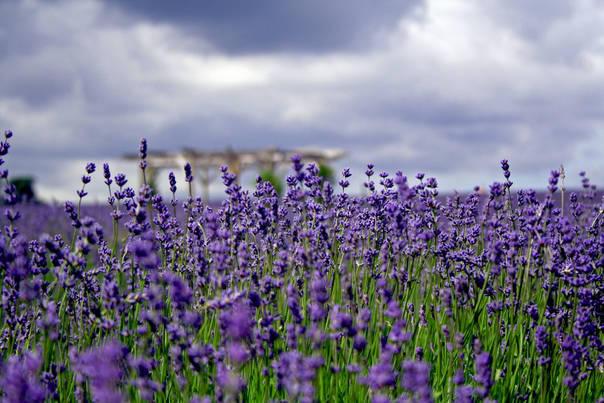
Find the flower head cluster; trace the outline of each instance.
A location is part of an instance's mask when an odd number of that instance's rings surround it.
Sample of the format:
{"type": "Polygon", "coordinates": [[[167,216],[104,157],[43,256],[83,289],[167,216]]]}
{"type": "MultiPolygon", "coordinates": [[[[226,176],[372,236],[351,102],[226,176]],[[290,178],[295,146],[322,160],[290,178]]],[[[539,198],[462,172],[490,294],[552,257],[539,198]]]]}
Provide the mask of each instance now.
{"type": "MultiPolygon", "coordinates": [[[[318,165],[295,155],[282,197],[267,181],[259,180],[251,192],[226,165],[219,170],[225,190],[221,203],[205,202],[193,193],[193,165],[183,167],[190,195],[184,204],[176,201],[176,175],[167,174],[170,194],[166,198],[144,182],[150,157],[145,139],[138,145],[143,184],[137,191],[123,173],[112,174],[109,164],[103,164],[102,174],[109,203],[101,206],[85,203],[89,183],[94,180],[95,163],[87,163],[77,199],[61,206],[22,204],[5,168],[0,171],[4,184],[4,212],[0,229],[0,401],[284,401],[460,402],[546,400],[595,401],[603,395],[604,342],[602,321],[604,261],[604,208],[599,190],[582,172],[577,189],[566,194],[565,172],[552,171],[547,192],[512,189],[510,162],[501,160],[504,182],[494,182],[485,196],[478,189],[468,194],[441,195],[437,179],[424,175],[391,174],[367,164],[363,195],[351,191],[351,170],[345,168],[338,179],[329,178],[318,165]]],[[[0,165],[4,165],[13,133],[8,130],[0,144],[0,165]]]]}

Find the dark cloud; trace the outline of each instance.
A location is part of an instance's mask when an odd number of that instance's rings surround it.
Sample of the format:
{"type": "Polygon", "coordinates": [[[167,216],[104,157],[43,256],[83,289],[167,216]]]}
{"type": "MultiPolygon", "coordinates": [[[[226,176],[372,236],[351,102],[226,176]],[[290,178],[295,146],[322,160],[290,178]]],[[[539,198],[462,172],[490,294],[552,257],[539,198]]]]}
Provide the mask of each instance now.
{"type": "Polygon", "coordinates": [[[514,0],[511,10],[491,2],[471,1],[386,2],[338,1],[188,2],[181,8],[169,7],[167,2],[104,2],[83,0],[47,2],[0,2],[0,128],[12,127],[16,134],[8,161],[12,173],[33,173],[45,195],[72,196],[85,161],[110,162],[135,177],[135,164],[118,164],[120,155],[136,151],[139,137],[147,136],[151,150],[178,150],[186,146],[206,149],[315,146],[343,148],[349,155],[336,167],[351,166],[357,174],[368,161],[389,172],[399,169],[410,175],[421,170],[439,177],[447,188],[463,189],[499,178],[499,159],[509,158],[518,185],[544,185],[549,170],[563,164],[604,175],[604,167],[597,151],[602,145],[604,96],[599,89],[604,78],[604,50],[594,45],[604,34],[604,13],[595,7],[558,2],[523,8],[514,0]],[[198,41],[211,43],[209,47],[189,45],[198,41]],[[421,9],[425,18],[406,18],[415,15],[421,9]]]}
{"type": "Polygon", "coordinates": [[[494,0],[486,0],[485,4],[491,11],[488,15],[500,24],[504,23],[506,27],[523,36],[532,40],[537,40],[544,37],[555,23],[563,22],[573,15],[576,7],[573,3],[566,0],[533,0],[529,2],[521,0],[509,0],[504,3],[494,0]]]}
{"type": "Polygon", "coordinates": [[[283,52],[322,52],[348,49],[371,44],[378,33],[392,30],[403,16],[411,14],[421,8],[423,0],[386,0],[376,3],[363,0],[318,0],[296,1],[270,0],[242,0],[226,1],[216,0],[204,1],[190,0],[180,1],[177,6],[169,1],[157,0],[112,0],[111,3],[140,18],[176,26],[198,35],[202,41],[207,41],[217,49],[228,53],[283,52]]]}

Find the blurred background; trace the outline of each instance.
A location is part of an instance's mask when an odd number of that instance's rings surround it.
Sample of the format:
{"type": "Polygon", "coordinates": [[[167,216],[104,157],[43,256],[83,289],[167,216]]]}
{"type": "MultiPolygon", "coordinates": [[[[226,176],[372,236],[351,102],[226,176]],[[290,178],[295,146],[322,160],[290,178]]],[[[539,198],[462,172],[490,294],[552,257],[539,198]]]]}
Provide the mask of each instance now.
{"type": "MultiPolygon", "coordinates": [[[[343,167],[352,168],[351,190],[361,192],[365,163],[375,163],[377,172],[401,170],[411,178],[419,171],[438,178],[441,189],[464,191],[502,179],[499,160],[509,158],[515,187],[546,188],[549,171],[564,164],[569,188],[580,186],[579,171],[585,169],[595,184],[604,176],[604,5],[603,1],[517,0],[385,0],[378,3],[364,0],[296,1],[271,0],[191,1],[136,0],[130,1],[19,1],[0,1],[0,128],[15,131],[7,164],[13,177],[31,178],[37,197],[45,201],[75,199],[86,162],[109,162],[113,173],[124,172],[137,184],[137,164],[122,157],[137,153],[139,138],[147,137],[150,151],[178,154],[185,148],[205,152],[312,149],[343,151],[343,156],[328,163],[337,176],[343,167]]],[[[106,197],[101,168],[94,174],[88,201],[103,201],[106,197]]],[[[244,170],[241,184],[251,187],[261,169],[244,170]]],[[[168,169],[157,172],[157,188],[168,192],[168,169]]],[[[218,199],[222,193],[219,179],[209,182],[210,199],[218,199]]],[[[277,166],[275,175],[285,176],[288,169],[277,166]]],[[[181,185],[184,175],[180,168],[175,172],[181,185]]]]}

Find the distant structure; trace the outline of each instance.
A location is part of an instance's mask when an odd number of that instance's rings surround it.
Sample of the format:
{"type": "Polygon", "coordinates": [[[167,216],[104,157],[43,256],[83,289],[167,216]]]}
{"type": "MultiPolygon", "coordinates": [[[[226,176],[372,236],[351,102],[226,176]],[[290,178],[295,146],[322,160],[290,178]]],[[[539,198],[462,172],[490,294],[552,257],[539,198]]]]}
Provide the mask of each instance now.
{"type": "MultiPolygon", "coordinates": [[[[231,171],[239,176],[244,170],[253,169],[261,171],[274,171],[281,166],[291,163],[291,156],[300,155],[304,161],[317,163],[319,165],[324,165],[341,158],[345,155],[345,151],[338,149],[320,149],[302,148],[290,150],[285,150],[276,148],[236,151],[230,148],[223,151],[203,151],[187,148],[179,152],[148,152],[147,161],[148,165],[146,173],[148,182],[155,185],[159,170],[167,169],[182,170],[187,161],[191,164],[194,176],[200,179],[203,197],[207,201],[209,197],[209,185],[218,176],[219,168],[223,165],[227,165],[231,171]]],[[[135,161],[139,159],[138,155],[129,154],[124,156],[124,160],[135,161]]]]}

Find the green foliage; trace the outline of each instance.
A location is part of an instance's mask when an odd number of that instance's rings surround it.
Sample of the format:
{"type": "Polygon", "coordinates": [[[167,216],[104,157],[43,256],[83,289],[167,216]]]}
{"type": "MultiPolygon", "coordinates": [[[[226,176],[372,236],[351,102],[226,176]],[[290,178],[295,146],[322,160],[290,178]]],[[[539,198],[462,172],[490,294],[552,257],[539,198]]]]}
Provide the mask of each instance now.
{"type": "Polygon", "coordinates": [[[261,172],[259,176],[264,181],[270,182],[278,195],[282,195],[284,187],[283,179],[277,175],[275,171],[267,169],[261,172]]]}
{"type": "Polygon", "coordinates": [[[10,183],[14,185],[16,189],[17,200],[27,202],[36,200],[35,190],[33,185],[34,183],[34,178],[27,176],[20,177],[11,178],[10,183]]]}
{"type": "Polygon", "coordinates": [[[326,164],[319,164],[319,176],[323,178],[326,182],[334,183],[335,179],[335,173],[334,169],[330,166],[326,164]]]}

